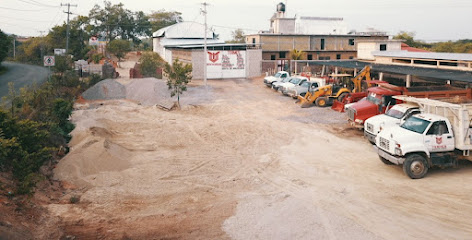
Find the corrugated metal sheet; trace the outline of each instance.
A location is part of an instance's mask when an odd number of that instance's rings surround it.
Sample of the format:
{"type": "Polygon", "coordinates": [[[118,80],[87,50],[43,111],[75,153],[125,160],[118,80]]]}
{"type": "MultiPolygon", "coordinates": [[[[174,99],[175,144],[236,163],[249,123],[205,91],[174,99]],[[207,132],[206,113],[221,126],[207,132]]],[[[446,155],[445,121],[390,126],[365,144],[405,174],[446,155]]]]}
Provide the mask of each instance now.
{"type": "Polygon", "coordinates": [[[431,68],[427,68],[404,66],[381,64],[374,64],[352,60],[344,60],[336,61],[313,61],[308,64],[320,65],[324,65],[335,66],[346,68],[356,68],[361,69],[367,65],[372,65],[372,71],[380,72],[401,74],[408,75],[412,75],[420,77],[434,78],[439,79],[456,81],[460,81],[472,83],[472,72],[468,71],[450,70],[439,69],[431,68]]]}
{"type": "Polygon", "coordinates": [[[418,52],[398,51],[376,51],[372,53],[375,56],[387,57],[410,58],[421,59],[444,60],[449,60],[468,61],[472,61],[472,54],[460,53],[449,53],[427,52],[418,52]]]}
{"type": "MultiPolygon", "coordinates": [[[[199,38],[203,39],[205,37],[204,30],[204,25],[196,22],[182,22],[160,29],[153,33],[153,37],[157,37],[176,38],[199,39],[199,38]]],[[[210,29],[207,33],[207,38],[213,38],[213,33],[210,29]]]]}

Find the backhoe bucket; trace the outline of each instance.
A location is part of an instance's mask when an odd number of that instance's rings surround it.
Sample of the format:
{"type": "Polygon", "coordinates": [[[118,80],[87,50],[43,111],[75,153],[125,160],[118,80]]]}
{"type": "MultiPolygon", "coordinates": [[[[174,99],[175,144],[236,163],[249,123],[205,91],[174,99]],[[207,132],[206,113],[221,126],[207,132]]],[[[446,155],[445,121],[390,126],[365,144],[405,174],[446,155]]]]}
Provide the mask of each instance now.
{"type": "Polygon", "coordinates": [[[297,103],[302,107],[300,108],[307,108],[311,106],[312,104],[312,102],[311,102],[307,99],[305,97],[299,96],[298,97],[297,103]]]}
{"type": "Polygon", "coordinates": [[[338,100],[334,100],[333,104],[332,105],[332,109],[339,112],[344,112],[345,103],[337,101],[338,100]]]}

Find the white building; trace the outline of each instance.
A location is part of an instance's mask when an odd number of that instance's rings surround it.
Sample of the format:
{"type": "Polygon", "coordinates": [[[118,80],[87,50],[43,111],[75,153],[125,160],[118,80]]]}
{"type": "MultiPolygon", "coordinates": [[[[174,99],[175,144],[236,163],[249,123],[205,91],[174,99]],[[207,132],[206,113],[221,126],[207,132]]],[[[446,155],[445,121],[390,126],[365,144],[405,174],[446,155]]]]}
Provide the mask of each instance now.
{"type": "MultiPolygon", "coordinates": [[[[168,62],[172,62],[172,56],[171,52],[167,48],[171,46],[191,45],[200,44],[204,44],[205,33],[205,29],[204,25],[199,23],[193,22],[182,22],[160,29],[153,33],[153,51],[159,53],[163,59],[164,59],[168,62]]],[[[217,38],[217,36],[212,30],[208,30],[206,35],[208,44],[224,43],[224,41],[217,38]]]]}

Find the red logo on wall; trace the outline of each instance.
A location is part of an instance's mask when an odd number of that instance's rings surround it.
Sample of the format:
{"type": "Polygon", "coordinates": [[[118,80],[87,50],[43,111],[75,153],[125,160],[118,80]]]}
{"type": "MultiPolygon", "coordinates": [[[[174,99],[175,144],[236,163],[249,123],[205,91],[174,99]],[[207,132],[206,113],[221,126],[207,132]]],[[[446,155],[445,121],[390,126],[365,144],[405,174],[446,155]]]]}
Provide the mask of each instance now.
{"type": "Polygon", "coordinates": [[[208,52],[209,56],[209,60],[214,63],[217,61],[218,61],[219,57],[219,53],[221,52],[218,52],[214,53],[208,52]]]}
{"type": "Polygon", "coordinates": [[[436,142],[437,144],[441,144],[442,142],[442,137],[436,137],[436,142]]]}

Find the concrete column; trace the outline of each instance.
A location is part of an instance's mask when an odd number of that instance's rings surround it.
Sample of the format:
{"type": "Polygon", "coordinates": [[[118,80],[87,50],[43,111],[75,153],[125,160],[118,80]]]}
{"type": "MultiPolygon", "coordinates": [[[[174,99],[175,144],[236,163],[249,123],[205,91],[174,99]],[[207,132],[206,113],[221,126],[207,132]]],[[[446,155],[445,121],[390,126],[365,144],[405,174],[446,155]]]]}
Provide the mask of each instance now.
{"type": "Polygon", "coordinates": [[[406,85],[407,89],[409,87],[411,87],[411,75],[407,75],[406,78],[406,85]]]}
{"type": "Polygon", "coordinates": [[[321,76],[324,76],[325,74],[325,67],[327,66],[323,65],[322,67],[321,76]]]}
{"type": "Polygon", "coordinates": [[[451,85],[451,80],[447,80],[446,83],[447,85],[451,85]]]}
{"type": "Polygon", "coordinates": [[[295,76],[297,73],[297,61],[295,61],[295,76]]]}
{"type": "MultiPolygon", "coordinates": [[[[335,75],[339,74],[338,73],[338,67],[335,67],[335,75]]],[[[336,82],[338,79],[337,75],[335,78],[336,82]]]]}
{"type": "Polygon", "coordinates": [[[383,79],[384,74],[385,73],[381,72],[379,74],[379,80],[382,81],[383,79]]]}
{"type": "Polygon", "coordinates": [[[354,76],[357,76],[357,68],[354,68],[354,76]]]}

